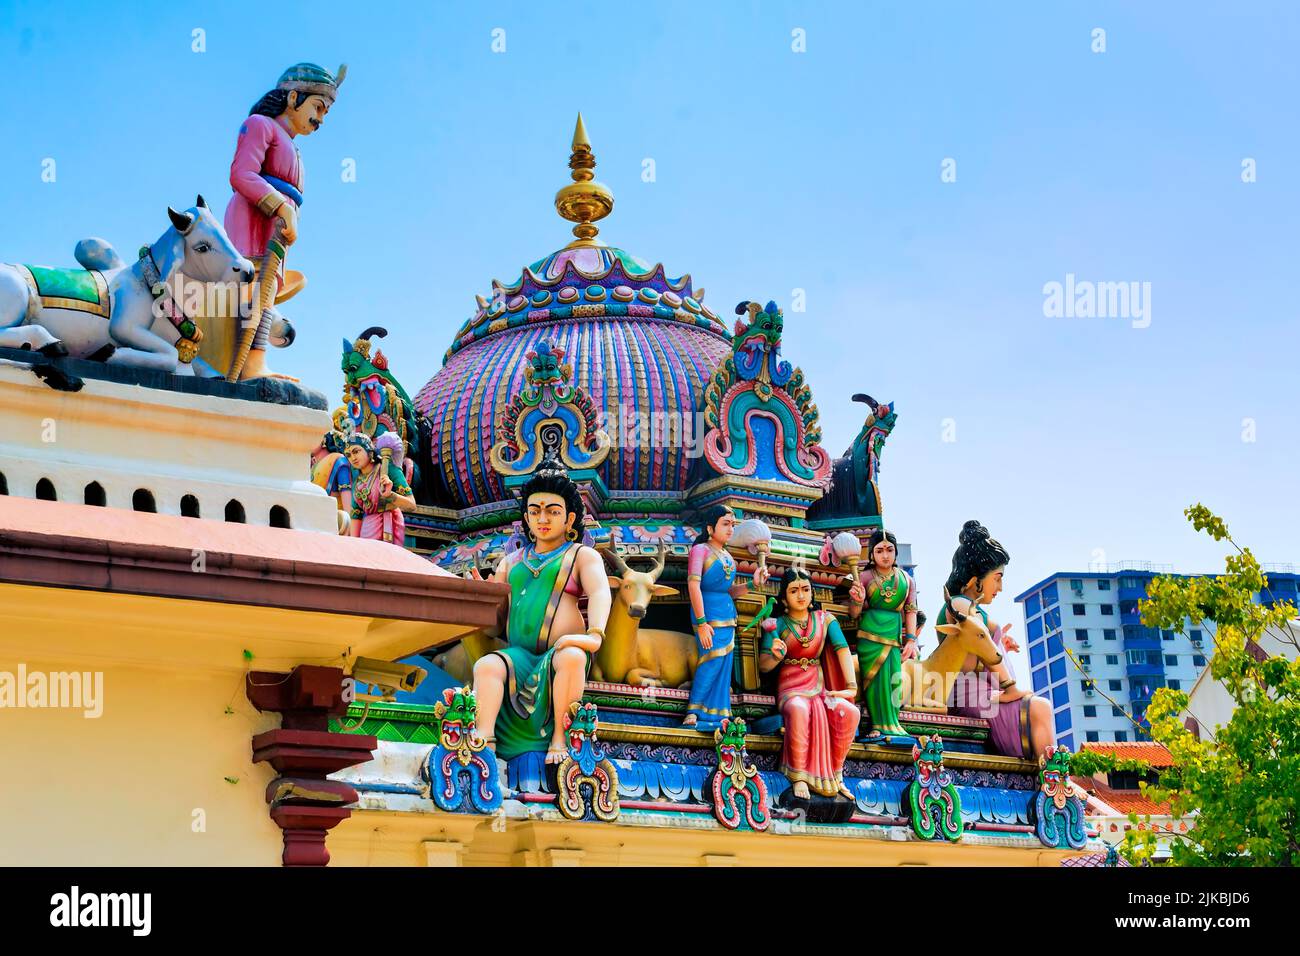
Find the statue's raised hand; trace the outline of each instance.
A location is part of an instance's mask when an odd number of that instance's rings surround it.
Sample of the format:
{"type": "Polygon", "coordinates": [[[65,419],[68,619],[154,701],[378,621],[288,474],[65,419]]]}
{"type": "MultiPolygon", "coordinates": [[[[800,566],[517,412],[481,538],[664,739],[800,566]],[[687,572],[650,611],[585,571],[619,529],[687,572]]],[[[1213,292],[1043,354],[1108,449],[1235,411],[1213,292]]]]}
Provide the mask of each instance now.
{"type": "Polygon", "coordinates": [[[787,656],[788,650],[786,643],[781,638],[774,638],[770,653],[772,657],[778,661],[782,661],[787,656]]]}
{"type": "Polygon", "coordinates": [[[850,587],[849,592],[850,601],[855,604],[860,605],[864,603],[865,599],[865,588],[861,581],[857,581],[850,587]]]}

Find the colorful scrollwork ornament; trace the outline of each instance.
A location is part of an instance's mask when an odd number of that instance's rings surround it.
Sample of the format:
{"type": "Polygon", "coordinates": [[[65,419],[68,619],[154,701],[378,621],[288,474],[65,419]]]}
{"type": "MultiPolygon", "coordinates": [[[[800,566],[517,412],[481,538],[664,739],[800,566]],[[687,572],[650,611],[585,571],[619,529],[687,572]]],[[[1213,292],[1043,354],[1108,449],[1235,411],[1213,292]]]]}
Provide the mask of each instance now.
{"type": "Polygon", "coordinates": [[[1071,751],[1065,746],[1050,746],[1039,759],[1039,775],[1040,787],[1033,803],[1035,833],[1045,846],[1060,849],[1067,847],[1078,850],[1084,848],[1087,838],[1084,822],[1084,802],[1069,777],[1071,751]]]}
{"type": "Polygon", "coordinates": [[[771,822],[767,789],[756,767],[749,762],[745,741],[747,728],[744,719],[723,719],[720,729],[714,731],[717,765],[707,784],[707,791],[711,794],[714,817],[727,829],[736,830],[744,823],[752,830],[765,831],[771,822]]]}
{"type": "Polygon", "coordinates": [[[589,813],[599,820],[609,822],[619,816],[618,773],[613,763],[604,757],[603,748],[598,747],[596,731],[598,719],[597,704],[573,702],[564,720],[568,755],[557,767],[557,807],[566,818],[576,820],[584,819],[589,813]]]}
{"type": "Polygon", "coordinates": [[[429,783],[431,797],[439,809],[449,812],[463,812],[492,813],[501,807],[503,798],[495,758],[476,730],[476,699],[469,687],[443,689],[444,701],[435,704],[434,715],[438,722],[439,742],[431,750],[425,769],[425,776],[429,783]]]}
{"type": "Polygon", "coordinates": [[[914,745],[912,753],[915,776],[908,789],[911,825],[917,836],[924,840],[946,839],[955,842],[963,836],[964,826],[960,797],[953,783],[952,774],[943,765],[944,753],[942,739],[939,735],[919,738],[919,745],[914,745]]]}

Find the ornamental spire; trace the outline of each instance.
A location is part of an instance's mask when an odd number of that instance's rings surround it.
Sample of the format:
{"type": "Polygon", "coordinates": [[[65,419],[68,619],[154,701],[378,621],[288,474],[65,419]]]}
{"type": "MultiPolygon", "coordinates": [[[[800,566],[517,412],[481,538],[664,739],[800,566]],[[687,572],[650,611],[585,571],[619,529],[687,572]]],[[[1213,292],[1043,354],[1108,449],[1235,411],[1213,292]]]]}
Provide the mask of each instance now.
{"type": "Polygon", "coordinates": [[[555,196],[555,207],[561,217],[576,224],[572,230],[576,239],[565,248],[603,245],[595,240],[599,230],[594,224],[612,211],[614,200],[612,193],[605,185],[594,180],[595,159],[581,113],[579,113],[574,131],[569,165],[573,183],[560,189],[555,196]]]}

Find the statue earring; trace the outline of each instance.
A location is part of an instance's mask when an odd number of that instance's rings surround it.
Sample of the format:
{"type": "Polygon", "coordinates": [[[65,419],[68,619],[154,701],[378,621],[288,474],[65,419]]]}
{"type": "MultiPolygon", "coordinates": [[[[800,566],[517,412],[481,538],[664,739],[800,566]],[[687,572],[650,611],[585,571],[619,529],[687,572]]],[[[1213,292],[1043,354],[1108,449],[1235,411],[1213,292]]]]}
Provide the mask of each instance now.
{"type": "Polygon", "coordinates": [[[568,532],[566,533],[566,537],[570,542],[574,542],[578,541],[580,536],[576,529],[570,528],[568,532]]]}

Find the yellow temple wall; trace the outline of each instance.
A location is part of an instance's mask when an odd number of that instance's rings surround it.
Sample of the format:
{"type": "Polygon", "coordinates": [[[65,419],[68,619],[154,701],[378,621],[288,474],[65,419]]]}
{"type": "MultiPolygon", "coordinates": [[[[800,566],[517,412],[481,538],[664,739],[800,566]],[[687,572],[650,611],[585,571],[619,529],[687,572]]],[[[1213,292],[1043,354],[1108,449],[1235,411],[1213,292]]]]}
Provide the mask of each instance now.
{"type": "MultiPolygon", "coordinates": [[[[5,768],[0,784],[0,865],[280,865],[281,832],[269,817],[263,791],[273,774],[268,766],[251,764],[251,734],[277,725],[278,717],[256,713],[243,695],[243,672],[234,668],[201,670],[111,664],[101,666],[104,702],[102,716],[87,719],[79,709],[0,709],[0,760],[5,768]]],[[[19,658],[7,650],[0,655],[0,671],[16,672],[21,661],[29,672],[74,670],[94,666],[83,661],[24,654],[19,658]]]]}
{"type": "Polygon", "coordinates": [[[433,642],[445,626],[283,609],[6,584],[0,586],[0,605],[7,609],[0,631],[0,681],[6,674],[87,671],[102,677],[102,714],[86,718],[83,708],[0,706],[0,865],[280,865],[283,846],[279,828],[271,821],[264,791],[275,775],[269,764],[252,764],[252,736],[279,725],[279,715],[258,713],[244,695],[246,669],[286,672],[298,663],[339,663],[347,647],[375,656],[396,656],[433,642]]]}

